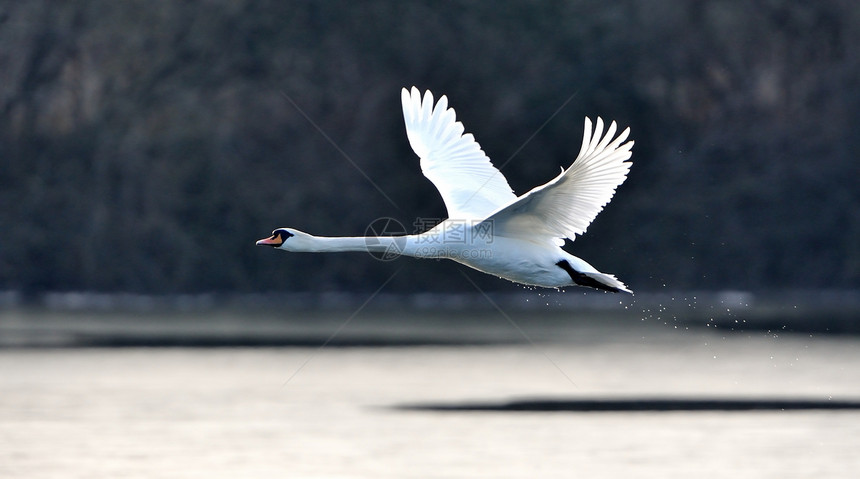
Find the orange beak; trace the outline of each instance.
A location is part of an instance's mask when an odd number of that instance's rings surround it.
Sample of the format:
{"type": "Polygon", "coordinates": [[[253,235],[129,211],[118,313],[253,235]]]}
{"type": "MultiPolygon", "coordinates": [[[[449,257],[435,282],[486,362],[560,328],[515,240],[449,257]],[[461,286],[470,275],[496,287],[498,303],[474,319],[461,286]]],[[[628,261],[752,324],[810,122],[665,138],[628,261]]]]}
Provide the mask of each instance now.
{"type": "Polygon", "coordinates": [[[272,237],[266,238],[260,240],[256,242],[256,245],[262,245],[276,247],[280,246],[283,242],[279,234],[274,234],[272,237]]]}

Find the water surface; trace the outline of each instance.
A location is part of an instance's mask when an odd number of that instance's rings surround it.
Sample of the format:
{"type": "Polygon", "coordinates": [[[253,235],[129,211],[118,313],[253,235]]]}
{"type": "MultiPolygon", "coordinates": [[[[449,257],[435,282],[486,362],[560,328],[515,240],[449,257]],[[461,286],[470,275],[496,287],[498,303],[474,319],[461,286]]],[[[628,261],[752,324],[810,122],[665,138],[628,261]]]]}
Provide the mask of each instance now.
{"type": "Polygon", "coordinates": [[[746,412],[704,408],[696,411],[641,410],[536,412],[532,411],[449,411],[409,409],[410,405],[504,404],[513,401],[632,401],[658,400],[723,401],[860,401],[860,340],[843,337],[716,332],[647,325],[633,328],[585,328],[559,341],[471,346],[231,348],[79,348],[0,349],[0,477],[48,478],[53,477],[195,477],[218,478],[257,477],[432,478],[436,477],[759,478],[856,478],[860,467],[860,409],[784,411],[776,407],[746,412]]]}

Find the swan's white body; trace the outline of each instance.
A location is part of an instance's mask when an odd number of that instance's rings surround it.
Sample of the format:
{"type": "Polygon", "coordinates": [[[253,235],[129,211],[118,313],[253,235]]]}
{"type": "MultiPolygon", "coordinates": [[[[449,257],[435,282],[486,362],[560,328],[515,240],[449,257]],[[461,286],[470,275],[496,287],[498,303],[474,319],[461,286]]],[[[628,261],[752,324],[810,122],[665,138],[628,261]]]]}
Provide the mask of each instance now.
{"type": "Polygon", "coordinates": [[[411,146],[421,160],[422,173],[439,189],[450,218],[424,233],[397,237],[318,237],[290,228],[276,229],[272,236],[256,243],[294,252],[328,252],[345,251],[394,252],[407,256],[451,259],[483,272],[523,284],[553,288],[575,285],[588,286],[615,292],[630,290],[613,276],[600,272],[586,262],[561,249],[565,237],[571,239],[582,233],[610,200],[629,172],[632,141],[624,142],[629,134],[629,128],[615,138],[616,126],[613,121],[603,136],[603,122],[599,117],[592,132],[592,122],[586,117],[582,148],[570,168],[564,170],[553,180],[518,197],[514,194],[503,175],[491,163],[471,134],[464,134],[464,126],[456,120],[454,110],[447,107],[447,98],[443,95],[434,106],[433,96],[428,90],[422,99],[419,90],[402,90],[403,110],[407,133],[411,146]]]}

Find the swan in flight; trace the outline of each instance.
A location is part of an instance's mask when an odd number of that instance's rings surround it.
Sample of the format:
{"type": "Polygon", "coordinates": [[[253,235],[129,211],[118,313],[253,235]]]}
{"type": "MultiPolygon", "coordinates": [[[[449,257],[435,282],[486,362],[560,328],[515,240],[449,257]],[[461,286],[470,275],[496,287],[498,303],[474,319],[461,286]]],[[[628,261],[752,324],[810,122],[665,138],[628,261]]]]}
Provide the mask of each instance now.
{"type": "Polygon", "coordinates": [[[255,243],[293,252],[326,252],[359,251],[400,254],[416,257],[451,259],[480,271],[526,285],[555,288],[577,285],[613,292],[632,292],[611,274],[602,273],[583,260],[561,249],[565,238],[572,239],[583,233],[625,180],[630,167],[632,141],[625,141],[629,134],[629,127],[615,137],[617,126],[613,121],[604,133],[604,123],[599,117],[594,124],[586,117],[581,150],[571,166],[547,183],[517,197],[500,171],[494,167],[471,133],[467,133],[443,94],[436,103],[430,90],[422,96],[415,86],[410,90],[404,88],[401,95],[406,131],[411,147],[419,157],[422,172],[436,187],[443,199],[449,218],[424,233],[401,236],[319,237],[291,228],[277,228],[270,236],[255,243]]]}

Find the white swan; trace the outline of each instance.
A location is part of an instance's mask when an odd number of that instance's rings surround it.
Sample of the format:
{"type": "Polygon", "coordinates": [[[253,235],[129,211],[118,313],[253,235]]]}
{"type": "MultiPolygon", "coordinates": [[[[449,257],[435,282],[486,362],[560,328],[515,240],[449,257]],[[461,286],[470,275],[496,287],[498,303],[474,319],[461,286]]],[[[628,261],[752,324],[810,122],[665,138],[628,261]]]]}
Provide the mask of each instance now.
{"type": "Polygon", "coordinates": [[[271,236],[255,243],[293,252],[332,252],[343,251],[396,252],[407,256],[451,259],[480,271],[523,284],[552,288],[580,285],[614,292],[632,292],[612,275],[600,272],[583,260],[568,253],[561,248],[564,238],[572,239],[583,232],[613,196],[617,186],[623,183],[629,170],[633,141],[624,142],[629,135],[629,128],[613,139],[617,126],[613,121],[603,136],[603,120],[598,118],[592,132],[592,122],[586,117],[582,147],[572,165],[548,183],[516,197],[501,172],[495,168],[471,134],[466,134],[444,94],[435,104],[430,90],[422,98],[417,88],[402,89],[402,103],[407,135],[412,148],[419,157],[422,173],[439,189],[450,218],[421,234],[397,236],[353,237],[318,237],[290,228],[275,229],[271,236]]]}

